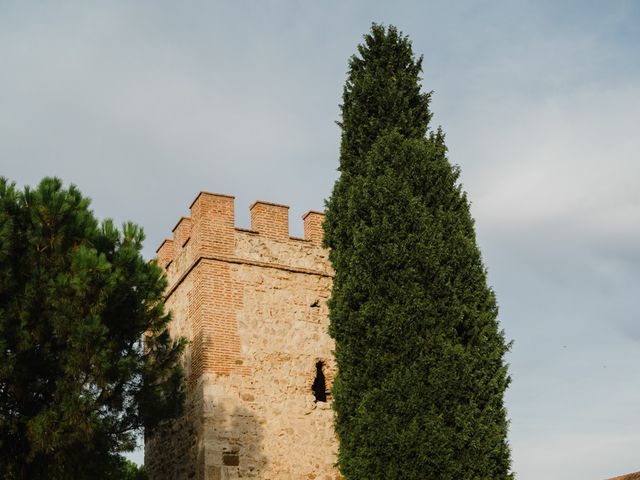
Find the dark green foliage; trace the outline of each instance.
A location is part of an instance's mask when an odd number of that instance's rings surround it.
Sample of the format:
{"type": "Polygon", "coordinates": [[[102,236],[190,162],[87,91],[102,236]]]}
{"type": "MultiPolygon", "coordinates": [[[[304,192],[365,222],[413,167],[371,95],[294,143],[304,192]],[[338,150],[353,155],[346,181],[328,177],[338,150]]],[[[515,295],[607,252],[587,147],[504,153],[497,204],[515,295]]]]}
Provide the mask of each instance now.
{"type": "Polygon", "coordinates": [[[121,458],[119,469],[115,473],[112,480],[147,480],[148,476],[144,466],[138,466],[133,462],[123,458],[121,458]]]}
{"type": "Polygon", "coordinates": [[[382,26],[374,25],[370,34],[365,36],[365,44],[357,46],[360,56],[353,56],[350,60],[350,72],[343,94],[342,119],[340,123],[342,134],[340,168],[341,172],[361,173],[362,160],[381,133],[390,129],[395,129],[406,138],[423,138],[426,134],[430,118],[429,103],[430,94],[421,93],[419,81],[422,68],[422,58],[415,60],[408,38],[401,35],[393,26],[386,31],[382,26]]]}
{"type": "Polygon", "coordinates": [[[159,267],[153,262],[145,262],[140,253],[144,236],[141,229],[130,223],[124,225],[121,233],[108,219],[99,225],[89,208],[89,202],[74,186],[64,190],[58,179],[44,179],[37,188],[20,191],[0,177],[0,479],[78,479],[122,478],[123,459],[117,453],[134,449],[136,436],[145,428],[151,429],[163,418],[176,415],[181,411],[183,398],[181,374],[178,364],[184,341],[170,340],[166,326],[171,317],[164,311],[163,294],[166,282],[159,267]]]}
{"type": "Polygon", "coordinates": [[[359,49],[360,58],[353,57],[344,95],[342,130],[341,174],[326,208],[325,239],[336,274],[330,304],[330,334],[335,338],[338,374],[333,387],[337,432],[340,440],[339,466],[347,480],[402,479],[511,479],[506,416],[502,397],[509,382],[504,357],[508,347],[498,326],[495,296],[489,287],[476,240],[468,202],[458,182],[459,171],[448,162],[442,131],[426,134],[429,118],[428,97],[419,93],[420,60],[414,59],[409,41],[394,29],[375,25],[359,49]]]}

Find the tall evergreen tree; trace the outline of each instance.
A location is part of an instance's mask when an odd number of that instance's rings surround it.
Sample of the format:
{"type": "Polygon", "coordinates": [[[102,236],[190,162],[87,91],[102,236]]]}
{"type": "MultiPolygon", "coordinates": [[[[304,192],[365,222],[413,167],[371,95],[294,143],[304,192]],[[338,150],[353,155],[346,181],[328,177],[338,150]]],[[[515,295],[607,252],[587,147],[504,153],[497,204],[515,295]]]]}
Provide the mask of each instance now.
{"type": "Polygon", "coordinates": [[[342,104],[340,175],[327,205],[325,240],[335,272],[330,308],[330,334],[335,338],[338,373],[333,389],[339,447],[339,467],[347,480],[402,479],[511,479],[506,415],[502,396],[509,382],[504,356],[508,348],[497,321],[497,307],[493,291],[488,287],[466,196],[459,183],[459,170],[448,162],[442,130],[429,131],[429,94],[421,93],[421,58],[415,59],[409,40],[393,27],[374,26],[352,58],[342,104]]]}
{"type": "Polygon", "coordinates": [[[184,342],[170,340],[166,326],[171,317],[164,311],[163,296],[166,282],[156,262],[145,262],[140,253],[144,236],[141,229],[130,223],[124,225],[121,233],[109,220],[99,225],[89,208],[89,201],[73,186],[65,190],[58,179],[44,179],[37,188],[20,191],[0,176],[0,479],[113,479],[138,474],[117,453],[135,448],[135,435],[145,428],[152,428],[163,418],[177,415],[182,405],[181,373],[178,363],[184,342]]]}

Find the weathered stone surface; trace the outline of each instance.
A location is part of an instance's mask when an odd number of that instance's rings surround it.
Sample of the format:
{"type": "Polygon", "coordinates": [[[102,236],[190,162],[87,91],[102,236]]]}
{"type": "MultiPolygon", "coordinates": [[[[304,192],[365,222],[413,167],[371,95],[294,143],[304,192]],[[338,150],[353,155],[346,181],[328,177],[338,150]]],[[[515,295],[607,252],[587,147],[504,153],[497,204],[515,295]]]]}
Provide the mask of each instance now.
{"type": "Polygon", "coordinates": [[[232,197],[201,192],[192,206],[192,216],[181,220],[174,230],[174,240],[164,244],[158,259],[166,269],[169,282],[167,305],[173,313],[172,334],[187,337],[190,342],[184,357],[188,388],[187,410],[183,418],[165,425],[155,434],[146,439],[145,461],[152,480],[179,479],[304,479],[333,480],[339,477],[335,464],[337,447],[329,394],[326,402],[317,401],[312,387],[320,364],[328,393],[335,374],[332,339],[327,335],[328,315],[326,303],[330,291],[332,275],[326,252],[320,245],[322,213],[313,212],[305,217],[305,240],[288,237],[287,207],[258,201],[252,208],[252,231],[234,228],[232,197]]]}

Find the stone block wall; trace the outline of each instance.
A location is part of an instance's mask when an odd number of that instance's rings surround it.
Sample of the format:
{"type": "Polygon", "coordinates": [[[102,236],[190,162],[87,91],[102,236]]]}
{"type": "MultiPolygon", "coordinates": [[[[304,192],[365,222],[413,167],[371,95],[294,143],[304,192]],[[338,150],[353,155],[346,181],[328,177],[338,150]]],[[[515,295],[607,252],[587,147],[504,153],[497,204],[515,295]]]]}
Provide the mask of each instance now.
{"type": "Polygon", "coordinates": [[[332,273],[326,250],[321,247],[323,213],[309,212],[303,217],[305,239],[289,237],[287,206],[258,201],[251,206],[251,229],[235,228],[233,196],[200,192],[191,206],[191,217],[182,217],[173,230],[173,238],[163,242],[157,252],[157,260],[166,272],[169,283],[166,297],[167,307],[173,312],[172,335],[187,337],[189,343],[184,359],[188,396],[185,416],[168,423],[145,441],[145,463],[152,480],[288,479],[331,480],[339,478],[336,466],[337,441],[334,434],[330,390],[335,371],[332,340],[327,333],[328,323],[327,300],[331,289],[332,273]]]}

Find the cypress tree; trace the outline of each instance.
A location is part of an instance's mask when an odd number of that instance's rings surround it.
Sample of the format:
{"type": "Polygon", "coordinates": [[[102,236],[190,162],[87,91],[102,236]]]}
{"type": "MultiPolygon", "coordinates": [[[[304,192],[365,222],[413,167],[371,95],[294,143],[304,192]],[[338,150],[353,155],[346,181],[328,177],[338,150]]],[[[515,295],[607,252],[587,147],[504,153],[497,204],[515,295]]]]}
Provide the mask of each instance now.
{"type": "Polygon", "coordinates": [[[421,93],[420,78],[422,59],[414,56],[409,39],[392,27],[374,26],[351,59],[342,104],[340,175],[326,209],[325,240],[335,272],[330,308],[330,333],[335,339],[338,374],[333,387],[340,469],[347,480],[400,479],[511,479],[506,414],[502,398],[509,381],[504,357],[508,347],[497,321],[497,306],[493,291],[487,285],[486,273],[477,244],[468,201],[459,181],[459,169],[449,163],[442,130],[429,131],[429,94],[421,93]]]}

